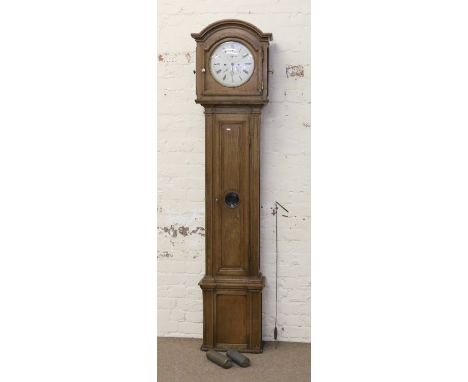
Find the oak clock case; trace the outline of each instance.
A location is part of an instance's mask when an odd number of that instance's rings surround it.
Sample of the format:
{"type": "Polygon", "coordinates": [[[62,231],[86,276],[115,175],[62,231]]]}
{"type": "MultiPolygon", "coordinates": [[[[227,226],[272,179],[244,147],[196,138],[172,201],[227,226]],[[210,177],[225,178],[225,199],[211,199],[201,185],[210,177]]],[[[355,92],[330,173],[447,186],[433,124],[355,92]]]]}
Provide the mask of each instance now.
{"type": "Polygon", "coordinates": [[[191,34],[196,42],[196,101],[205,108],[205,162],[206,237],[205,275],[199,283],[203,293],[203,341],[202,350],[235,348],[243,352],[262,352],[262,291],[266,282],[260,271],[260,125],[262,106],[268,102],[268,50],[272,35],[262,31],[252,24],[239,20],[221,20],[206,27],[199,33],[191,34]]]}

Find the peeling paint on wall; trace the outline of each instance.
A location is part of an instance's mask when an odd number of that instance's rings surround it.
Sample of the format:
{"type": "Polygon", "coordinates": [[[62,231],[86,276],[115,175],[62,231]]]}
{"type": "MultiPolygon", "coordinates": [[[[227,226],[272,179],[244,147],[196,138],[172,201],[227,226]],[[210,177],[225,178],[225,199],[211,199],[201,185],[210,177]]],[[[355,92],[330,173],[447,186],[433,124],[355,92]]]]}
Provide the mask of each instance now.
{"type": "Polygon", "coordinates": [[[161,233],[165,233],[169,236],[174,238],[178,236],[178,234],[182,236],[195,235],[193,234],[199,235],[204,237],[205,235],[205,228],[200,226],[196,227],[195,228],[191,230],[190,227],[186,226],[181,226],[177,227],[176,228],[177,224],[173,225],[161,227],[158,227],[158,231],[161,233]]]}
{"type": "Polygon", "coordinates": [[[189,231],[189,227],[185,226],[182,226],[178,228],[178,232],[183,236],[187,236],[189,231]]]}
{"type": "Polygon", "coordinates": [[[195,227],[197,228],[193,230],[189,233],[192,234],[197,234],[197,233],[201,236],[205,236],[205,232],[204,234],[205,229],[202,227],[195,227]],[[200,230],[200,234],[199,232],[200,230]]]}
{"type": "Polygon", "coordinates": [[[159,54],[158,57],[158,61],[164,63],[168,63],[187,64],[193,62],[192,57],[194,57],[195,53],[195,51],[186,51],[184,52],[170,52],[172,53],[164,52],[159,54]]]}
{"type": "Polygon", "coordinates": [[[169,258],[173,257],[173,254],[172,254],[167,251],[159,251],[158,249],[157,256],[158,260],[160,258],[169,258]]]}
{"type": "Polygon", "coordinates": [[[287,78],[294,77],[304,77],[304,67],[301,65],[288,65],[286,68],[286,74],[287,78]]]}

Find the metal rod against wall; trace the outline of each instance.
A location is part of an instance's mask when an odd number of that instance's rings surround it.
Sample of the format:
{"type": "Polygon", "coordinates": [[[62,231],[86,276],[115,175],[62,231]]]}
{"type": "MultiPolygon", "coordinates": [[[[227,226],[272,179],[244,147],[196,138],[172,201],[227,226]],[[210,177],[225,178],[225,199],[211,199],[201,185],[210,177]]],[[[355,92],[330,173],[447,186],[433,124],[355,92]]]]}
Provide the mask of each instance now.
{"type": "Polygon", "coordinates": [[[276,342],[278,333],[277,330],[277,325],[278,291],[278,207],[280,207],[289,214],[289,211],[277,201],[275,201],[275,232],[276,254],[276,260],[275,283],[275,320],[274,335],[274,339],[276,342]]]}

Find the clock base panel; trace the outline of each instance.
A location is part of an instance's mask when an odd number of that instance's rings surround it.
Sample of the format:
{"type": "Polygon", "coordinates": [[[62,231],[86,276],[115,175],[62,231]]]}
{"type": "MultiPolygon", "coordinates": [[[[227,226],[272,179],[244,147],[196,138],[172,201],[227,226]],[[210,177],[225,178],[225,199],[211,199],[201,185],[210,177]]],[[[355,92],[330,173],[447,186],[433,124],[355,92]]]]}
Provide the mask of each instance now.
{"type": "Polygon", "coordinates": [[[262,331],[262,290],[264,286],[264,277],[260,275],[256,277],[251,277],[240,280],[216,280],[205,277],[200,283],[203,293],[203,344],[200,350],[219,350],[236,349],[241,352],[252,353],[259,353],[263,352],[262,331]]]}

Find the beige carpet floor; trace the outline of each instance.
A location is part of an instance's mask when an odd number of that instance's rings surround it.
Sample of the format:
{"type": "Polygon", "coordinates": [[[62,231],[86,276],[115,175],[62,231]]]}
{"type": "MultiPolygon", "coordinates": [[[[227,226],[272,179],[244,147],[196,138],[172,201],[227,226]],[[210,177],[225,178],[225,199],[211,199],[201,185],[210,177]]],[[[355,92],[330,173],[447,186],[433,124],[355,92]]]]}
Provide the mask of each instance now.
{"type": "Polygon", "coordinates": [[[302,343],[280,342],[276,343],[266,341],[263,354],[244,354],[251,360],[251,366],[243,369],[235,364],[229,369],[224,369],[209,361],[206,357],[206,353],[200,350],[201,339],[175,338],[159,337],[158,342],[158,362],[157,366],[158,382],[271,382],[310,382],[310,344],[302,343]]]}

